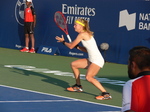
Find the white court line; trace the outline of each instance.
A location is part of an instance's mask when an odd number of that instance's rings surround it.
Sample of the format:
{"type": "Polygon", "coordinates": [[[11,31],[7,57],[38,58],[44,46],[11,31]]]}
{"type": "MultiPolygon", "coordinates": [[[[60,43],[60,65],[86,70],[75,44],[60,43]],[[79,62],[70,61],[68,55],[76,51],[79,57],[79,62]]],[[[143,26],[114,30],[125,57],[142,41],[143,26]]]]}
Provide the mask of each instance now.
{"type": "Polygon", "coordinates": [[[4,85],[0,85],[2,87],[10,88],[19,90],[26,91],[34,93],[42,94],[47,95],[59,97],[69,99],[73,101],[80,101],[93,104],[100,105],[108,106],[117,108],[121,109],[121,107],[110,105],[109,105],[98,103],[88,101],[77,99],[72,98],[63,96],[56,95],[47,93],[44,93],[36,91],[29,90],[15,87],[8,86],[4,85]]]}
{"type": "Polygon", "coordinates": [[[64,102],[75,101],[79,101],[77,100],[27,100],[25,101],[0,101],[0,103],[19,103],[24,102],[22,103],[27,102],[64,102]]]}

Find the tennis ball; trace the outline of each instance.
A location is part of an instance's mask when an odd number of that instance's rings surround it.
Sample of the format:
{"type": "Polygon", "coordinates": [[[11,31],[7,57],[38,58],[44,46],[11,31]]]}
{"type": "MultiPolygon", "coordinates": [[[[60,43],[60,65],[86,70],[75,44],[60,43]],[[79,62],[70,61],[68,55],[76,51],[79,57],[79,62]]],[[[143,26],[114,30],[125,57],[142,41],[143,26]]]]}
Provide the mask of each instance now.
{"type": "Polygon", "coordinates": [[[109,46],[109,44],[107,43],[102,43],[100,46],[101,49],[104,50],[108,50],[109,46]]]}

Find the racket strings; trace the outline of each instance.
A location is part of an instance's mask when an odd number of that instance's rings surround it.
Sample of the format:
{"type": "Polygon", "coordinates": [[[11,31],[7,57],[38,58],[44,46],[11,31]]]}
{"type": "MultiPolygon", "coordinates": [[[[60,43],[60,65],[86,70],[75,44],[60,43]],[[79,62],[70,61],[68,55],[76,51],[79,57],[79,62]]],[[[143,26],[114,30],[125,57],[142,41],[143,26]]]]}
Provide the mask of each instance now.
{"type": "Polygon", "coordinates": [[[66,34],[69,41],[69,42],[73,42],[72,41],[68,33],[68,31],[67,22],[65,17],[62,12],[58,11],[54,14],[54,20],[57,26],[63,31],[64,31],[65,35],[66,34]]]}
{"type": "Polygon", "coordinates": [[[63,18],[61,14],[57,13],[55,13],[56,23],[57,25],[63,29],[66,29],[67,25],[66,27],[66,22],[65,18],[63,18]]]}

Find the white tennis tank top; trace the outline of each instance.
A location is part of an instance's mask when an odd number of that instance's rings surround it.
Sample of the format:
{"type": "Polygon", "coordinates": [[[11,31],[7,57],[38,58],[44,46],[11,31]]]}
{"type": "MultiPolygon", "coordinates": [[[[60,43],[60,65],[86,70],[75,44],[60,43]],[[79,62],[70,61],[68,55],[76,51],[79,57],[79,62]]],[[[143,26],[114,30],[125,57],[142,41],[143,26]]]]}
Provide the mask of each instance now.
{"type": "Polygon", "coordinates": [[[88,53],[88,57],[90,58],[88,58],[90,62],[94,63],[102,68],[104,64],[104,60],[97,46],[97,45],[95,40],[92,36],[91,39],[86,41],[84,40],[81,41],[83,45],[86,49],[88,53]]]}

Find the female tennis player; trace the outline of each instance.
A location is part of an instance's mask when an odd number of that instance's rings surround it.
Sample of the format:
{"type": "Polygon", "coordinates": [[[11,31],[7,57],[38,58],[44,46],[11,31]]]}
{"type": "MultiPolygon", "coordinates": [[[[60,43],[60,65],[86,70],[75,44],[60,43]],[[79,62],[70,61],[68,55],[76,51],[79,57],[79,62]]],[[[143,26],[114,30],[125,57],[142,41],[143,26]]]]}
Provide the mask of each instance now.
{"type": "Polygon", "coordinates": [[[79,69],[81,68],[83,69],[87,69],[86,78],[87,82],[88,81],[98,88],[98,89],[103,93],[99,96],[94,97],[99,100],[111,99],[112,98],[108,92],[106,92],[106,91],[99,81],[94,78],[99,71],[103,66],[104,64],[104,60],[98,48],[95,40],[93,36],[93,33],[90,29],[88,21],[87,21],[83,19],[77,19],[74,24],[74,27],[75,31],[79,33],[76,38],[73,42],[69,43],[65,41],[63,35],[60,37],[56,36],[56,38],[57,42],[61,42],[62,43],[66,46],[71,49],[76,48],[79,50],[83,51],[88,53],[88,59],[79,59],[71,63],[71,67],[73,71],[75,77],[76,83],[76,84],[71,87],[68,87],[67,90],[70,91],[77,92],[81,92],[83,91],[80,80],[80,73],[79,69]],[[78,46],[79,41],[80,42],[84,45],[82,46],[78,46]]]}

